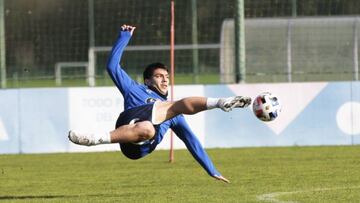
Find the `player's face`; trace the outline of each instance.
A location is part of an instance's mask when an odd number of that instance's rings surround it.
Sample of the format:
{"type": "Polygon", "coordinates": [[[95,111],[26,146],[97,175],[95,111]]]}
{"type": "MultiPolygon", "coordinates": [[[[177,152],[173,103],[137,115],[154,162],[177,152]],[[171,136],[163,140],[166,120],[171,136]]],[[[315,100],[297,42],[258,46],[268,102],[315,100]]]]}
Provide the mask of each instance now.
{"type": "Polygon", "coordinates": [[[167,71],[163,69],[159,68],[157,69],[155,69],[152,76],[151,77],[149,81],[149,85],[157,89],[161,94],[166,95],[168,91],[169,81],[169,75],[167,71]]]}

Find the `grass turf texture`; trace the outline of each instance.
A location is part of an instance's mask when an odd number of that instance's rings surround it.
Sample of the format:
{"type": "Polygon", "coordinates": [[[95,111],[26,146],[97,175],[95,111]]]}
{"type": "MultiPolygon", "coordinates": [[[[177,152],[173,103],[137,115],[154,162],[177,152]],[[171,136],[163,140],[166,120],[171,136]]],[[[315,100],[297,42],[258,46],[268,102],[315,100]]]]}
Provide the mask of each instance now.
{"type": "Polygon", "coordinates": [[[175,163],[168,164],[168,151],[155,151],[149,156],[136,161],[128,160],[119,152],[18,155],[0,155],[0,201],[11,202],[39,202],[43,201],[60,202],[266,202],[266,199],[275,202],[357,202],[360,198],[360,147],[354,146],[339,146],[335,147],[244,148],[224,149],[211,149],[207,150],[215,164],[225,177],[230,178],[231,184],[227,184],[214,180],[207,175],[186,150],[175,150],[175,163]]]}
{"type": "MultiPolygon", "coordinates": [[[[57,86],[54,78],[47,78],[37,79],[31,78],[19,80],[7,79],[7,88],[25,88],[48,87],[87,87],[88,85],[85,76],[83,78],[71,79],[62,79],[61,86],[57,86]]],[[[201,74],[198,78],[198,84],[220,84],[219,74],[201,74]]],[[[184,84],[195,84],[192,75],[186,74],[177,74],[175,77],[175,81],[177,85],[184,84]]],[[[111,77],[107,76],[101,77],[96,79],[96,86],[114,86],[114,84],[110,78],[111,77]]],[[[131,77],[141,84],[143,83],[142,75],[138,75],[130,74],[131,77]]]]}
{"type": "MultiPolygon", "coordinates": [[[[12,79],[8,79],[6,86],[8,88],[26,88],[49,87],[88,87],[88,84],[84,75],[82,78],[63,79],[61,85],[57,86],[54,78],[44,78],[40,79],[32,78],[17,80],[12,79]]],[[[219,74],[200,74],[196,83],[193,77],[194,75],[177,73],[175,77],[175,85],[213,84],[220,84],[220,78],[219,74]]],[[[349,81],[353,80],[354,75],[350,74],[340,73],[338,74],[320,74],[322,75],[316,74],[313,75],[309,74],[301,74],[293,75],[293,81],[305,82],[308,81],[349,81]]],[[[288,82],[286,74],[258,75],[251,74],[246,76],[246,83],[259,83],[288,82]]],[[[101,76],[96,79],[96,86],[114,86],[114,84],[108,76],[101,76]]],[[[130,74],[130,76],[138,82],[142,84],[142,75],[138,75],[130,74]]]]}

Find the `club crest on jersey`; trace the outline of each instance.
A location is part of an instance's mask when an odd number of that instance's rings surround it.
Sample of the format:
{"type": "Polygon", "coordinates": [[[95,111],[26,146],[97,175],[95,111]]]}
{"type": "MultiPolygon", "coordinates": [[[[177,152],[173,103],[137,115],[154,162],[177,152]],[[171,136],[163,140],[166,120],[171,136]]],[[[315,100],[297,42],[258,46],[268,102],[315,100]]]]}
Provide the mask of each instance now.
{"type": "Polygon", "coordinates": [[[146,101],[146,103],[153,103],[158,99],[152,98],[147,98],[146,101]]]}

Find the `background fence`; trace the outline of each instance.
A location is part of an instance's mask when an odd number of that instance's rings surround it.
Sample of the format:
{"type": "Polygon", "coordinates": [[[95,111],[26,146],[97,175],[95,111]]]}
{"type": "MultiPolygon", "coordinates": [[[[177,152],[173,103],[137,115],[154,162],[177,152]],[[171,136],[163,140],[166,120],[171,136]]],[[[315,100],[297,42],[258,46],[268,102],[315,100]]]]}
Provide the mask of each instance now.
{"type": "MultiPolygon", "coordinates": [[[[88,61],[95,62],[96,78],[96,85],[112,85],[105,71],[105,67],[109,49],[117,37],[120,26],[125,23],[134,25],[138,28],[121,63],[131,75],[140,77],[144,66],[157,60],[169,65],[170,19],[170,0],[23,0],[0,0],[0,66],[2,77],[6,76],[6,83],[1,87],[51,86],[60,85],[71,86],[86,85],[88,61]],[[63,80],[55,80],[56,67],[60,67],[63,80]],[[89,54],[89,50],[94,50],[93,55],[89,54]],[[95,61],[90,56],[95,56],[95,61]]],[[[360,1],[354,0],[244,0],[245,16],[246,68],[246,82],[328,81],[355,80],[359,79],[358,66],[359,29],[360,1]]],[[[221,72],[221,50],[233,50],[234,46],[226,46],[221,43],[221,36],[224,32],[223,25],[227,21],[235,18],[237,0],[231,0],[224,2],[216,0],[175,0],[175,37],[176,49],[175,53],[176,83],[209,83],[232,82],[220,80],[226,74],[233,76],[233,72],[221,72]]],[[[230,58],[225,67],[235,66],[230,58]]],[[[234,44],[231,38],[226,38],[229,45],[234,44]]]]}

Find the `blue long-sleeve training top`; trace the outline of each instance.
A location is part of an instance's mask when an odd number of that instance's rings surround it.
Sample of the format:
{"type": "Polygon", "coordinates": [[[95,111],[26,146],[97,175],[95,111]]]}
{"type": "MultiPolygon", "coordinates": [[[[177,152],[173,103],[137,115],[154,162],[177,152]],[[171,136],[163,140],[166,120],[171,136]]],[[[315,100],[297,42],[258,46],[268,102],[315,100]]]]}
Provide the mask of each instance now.
{"type": "MultiPolygon", "coordinates": [[[[113,47],[107,65],[107,71],[124,98],[124,106],[125,110],[146,104],[155,100],[159,100],[164,101],[165,99],[150,89],[147,85],[140,84],[130,78],[128,74],[124,71],[120,65],[120,61],[124,50],[131,38],[131,33],[128,31],[120,31],[119,37],[113,47]]],[[[154,142],[155,148],[162,140],[168,129],[171,128],[175,133],[185,144],[188,149],[196,160],[206,171],[210,176],[221,175],[217,170],[197,138],[188,125],[183,115],[179,115],[162,123],[158,126],[154,142]]],[[[144,147],[140,155],[145,156],[151,152],[151,149],[144,147]]]]}

